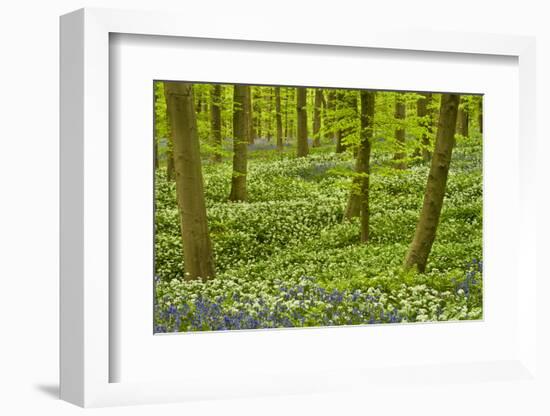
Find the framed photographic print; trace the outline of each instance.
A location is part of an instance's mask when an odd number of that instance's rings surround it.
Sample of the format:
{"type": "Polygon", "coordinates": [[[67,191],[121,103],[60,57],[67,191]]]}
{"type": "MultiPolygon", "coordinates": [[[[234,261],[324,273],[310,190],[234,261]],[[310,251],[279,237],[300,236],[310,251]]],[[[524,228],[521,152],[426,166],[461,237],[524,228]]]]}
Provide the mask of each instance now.
{"type": "MultiPolygon", "coordinates": [[[[534,135],[529,119],[534,113],[534,39],[511,36],[382,32],[372,29],[326,37],[322,31],[280,33],[273,27],[236,36],[228,26],[207,27],[199,21],[181,27],[180,17],[171,14],[84,9],[61,18],[61,291],[61,398],[82,406],[94,406],[328,391],[386,391],[390,385],[407,395],[412,383],[427,391],[431,383],[467,382],[482,386],[487,395],[498,395],[498,384],[539,386],[536,376],[536,322],[525,318],[535,313],[536,272],[533,262],[535,219],[528,214],[533,195],[534,135]]],[[[453,395],[450,385],[440,396],[453,395]]]]}

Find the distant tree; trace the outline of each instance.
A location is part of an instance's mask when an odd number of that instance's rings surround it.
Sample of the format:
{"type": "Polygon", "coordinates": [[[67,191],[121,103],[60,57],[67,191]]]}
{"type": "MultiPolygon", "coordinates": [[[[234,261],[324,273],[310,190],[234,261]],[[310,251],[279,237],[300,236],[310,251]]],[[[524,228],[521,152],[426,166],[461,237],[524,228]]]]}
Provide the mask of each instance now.
{"type": "Polygon", "coordinates": [[[218,84],[214,84],[212,89],[211,100],[211,128],[212,142],[214,149],[213,160],[216,162],[221,162],[222,138],[221,108],[222,98],[222,87],[218,84]]]}
{"type": "Polygon", "coordinates": [[[253,87],[248,87],[248,92],[246,93],[247,99],[246,108],[247,106],[247,119],[248,129],[247,127],[248,132],[247,133],[248,143],[253,144],[258,134],[262,134],[257,130],[257,123],[258,117],[254,113],[253,109],[255,104],[255,98],[253,101],[253,87]]]}
{"type": "Polygon", "coordinates": [[[365,243],[369,240],[369,221],[370,217],[369,200],[370,168],[370,163],[371,145],[373,137],[373,131],[375,104],[375,92],[371,91],[361,91],[360,95],[361,99],[361,123],[360,142],[357,154],[356,171],[361,174],[360,179],[361,183],[360,192],[361,241],[365,243]]]}
{"type": "Polygon", "coordinates": [[[273,94],[272,92],[273,88],[269,87],[267,89],[265,97],[267,109],[266,114],[266,137],[269,142],[270,142],[273,136],[272,132],[273,100],[273,94]]]}
{"type": "Polygon", "coordinates": [[[317,88],[315,91],[314,105],[313,122],[313,147],[319,147],[321,144],[321,114],[323,98],[323,94],[321,89],[317,88]]]}
{"type": "Polygon", "coordinates": [[[306,106],[307,88],[301,87],[296,88],[297,100],[296,108],[297,110],[297,157],[302,157],[307,156],[309,151],[307,137],[307,110],[306,106]]]}
{"type": "Polygon", "coordinates": [[[200,152],[200,147],[196,121],[192,84],[179,82],[164,82],[165,94],[171,129],[171,134],[174,147],[174,161],[176,177],[176,192],[180,216],[180,223],[184,258],[185,280],[206,279],[214,278],[215,274],[212,248],[208,228],[200,152]]]}
{"type": "Polygon", "coordinates": [[[361,216],[361,241],[367,242],[369,233],[368,221],[369,217],[369,186],[370,164],[371,145],[373,134],[373,129],[375,106],[375,92],[369,91],[361,91],[360,96],[361,102],[360,123],[361,121],[360,140],[357,150],[355,172],[344,216],[344,219],[348,220],[352,218],[361,216]]]}
{"type": "MultiPolygon", "coordinates": [[[[167,104],[166,111],[166,116],[169,121],[168,136],[168,141],[166,155],[167,160],[166,161],[167,164],[166,177],[169,182],[175,180],[176,175],[175,171],[174,152],[174,143],[173,136],[171,130],[171,120],[172,118],[171,113],[171,109],[167,104]]],[[[166,101],[168,101],[166,95],[166,91],[165,93],[166,101]]]]}
{"type": "Polygon", "coordinates": [[[405,158],[406,160],[405,145],[405,128],[403,122],[406,116],[406,108],[402,98],[401,94],[396,95],[396,96],[394,117],[399,124],[395,130],[395,142],[396,150],[394,156],[393,162],[393,166],[397,169],[406,169],[406,165],[405,158]]]}
{"type": "Polygon", "coordinates": [[[253,99],[251,107],[251,118],[253,119],[255,128],[256,135],[254,137],[250,137],[250,143],[254,143],[255,138],[263,138],[262,117],[263,117],[262,110],[263,100],[261,87],[251,88],[251,95],[253,99]]]}
{"type": "Polygon", "coordinates": [[[234,201],[247,201],[247,150],[249,141],[250,127],[250,87],[243,85],[234,85],[233,113],[233,130],[234,134],[233,141],[233,167],[230,196],[229,194],[229,200],[234,201]]]}
{"type": "Polygon", "coordinates": [[[432,133],[433,123],[433,118],[431,109],[432,97],[432,93],[422,93],[418,99],[417,104],[417,115],[419,122],[419,124],[422,129],[420,144],[415,150],[414,157],[421,157],[424,162],[429,162],[431,157],[430,146],[430,138],[432,133]]]}
{"type": "Polygon", "coordinates": [[[483,98],[484,97],[480,96],[478,102],[478,121],[480,133],[483,133],[483,98]]]}
{"type": "Polygon", "coordinates": [[[296,100],[295,95],[295,88],[287,88],[287,114],[288,122],[287,135],[287,139],[294,139],[296,134],[295,123],[295,104],[296,100]]]}
{"type": "Polygon", "coordinates": [[[457,127],[456,129],[458,134],[465,137],[469,137],[469,109],[468,102],[464,96],[459,106],[457,118],[457,127]]]}
{"type": "Polygon", "coordinates": [[[443,94],[441,100],[440,114],[434,151],[424,197],[423,205],[412,242],[406,255],[404,265],[406,269],[411,269],[416,267],[419,272],[425,272],[427,262],[436,234],[442,207],[455,139],[456,123],[460,96],[455,94],[443,94]]]}
{"type": "Polygon", "coordinates": [[[282,125],[281,102],[281,92],[280,87],[275,87],[275,98],[276,120],[276,142],[278,150],[283,150],[283,130],[282,125]]]}

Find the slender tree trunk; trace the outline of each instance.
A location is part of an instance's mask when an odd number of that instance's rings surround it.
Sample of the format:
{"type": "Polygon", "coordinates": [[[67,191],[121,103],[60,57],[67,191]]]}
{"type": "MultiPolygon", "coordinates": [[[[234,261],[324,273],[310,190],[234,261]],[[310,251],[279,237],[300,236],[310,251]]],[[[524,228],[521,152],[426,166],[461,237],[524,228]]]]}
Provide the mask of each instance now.
{"type": "Polygon", "coordinates": [[[262,111],[263,99],[262,94],[261,87],[256,87],[254,88],[250,87],[251,91],[250,94],[252,97],[252,102],[250,107],[251,111],[251,116],[254,127],[255,133],[254,137],[250,138],[250,143],[253,144],[256,138],[262,138],[264,134],[263,130],[262,119],[263,116],[262,111]]]}
{"type": "MultiPolygon", "coordinates": [[[[167,180],[171,181],[175,180],[174,154],[174,142],[172,137],[171,118],[171,109],[167,106],[166,110],[166,114],[168,125],[168,139],[166,157],[167,157],[166,176],[167,180]]],[[[165,91],[165,100],[167,100],[165,91]]]]}
{"type": "Polygon", "coordinates": [[[431,157],[430,146],[430,137],[432,132],[433,120],[432,114],[430,109],[432,98],[432,93],[423,93],[417,102],[417,116],[419,120],[419,124],[423,129],[420,141],[420,145],[416,148],[413,156],[417,158],[422,157],[423,162],[429,162],[431,157]]]}
{"type": "Polygon", "coordinates": [[[156,172],[159,168],[158,146],[158,141],[157,137],[154,137],[154,146],[153,150],[154,154],[154,169],[156,172]]]}
{"type": "Polygon", "coordinates": [[[463,100],[458,110],[457,121],[457,133],[464,137],[469,137],[469,113],[467,105],[467,102],[463,100]]]}
{"type": "MultiPolygon", "coordinates": [[[[252,87],[248,87],[248,92],[246,93],[247,101],[246,105],[248,117],[247,115],[248,123],[247,121],[248,126],[247,137],[248,143],[253,144],[258,133],[258,130],[256,129],[255,122],[258,118],[254,115],[253,106],[256,100],[253,101],[252,96],[252,87]]],[[[233,137],[236,137],[235,133],[233,137]]]]}
{"type": "Polygon", "coordinates": [[[185,273],[185,280],[191,280],[200,279],[205,280],[213,278],[215,274],[212,248],[209,234],[206,211],[200,155],[200,148],[196,122],[192,84],[177,82],[164,82],[167,105],[169,109],[171,129],[174,146],[174,160],[176,175],[176,192],[180,214],[185,273]]]}
{"type": "Polygon", "coordinates": [[[360,118],[361,122],[360,141],[357,153],[355,171],[357,176],[354,177],[344,216],[344,219],[348,220],[352,218],[361,216],[361,241],[367,242],[369,234],[369,185],[370,163],[371,143],[373,135],[374,105],[375,107],[375,92],[369,91],[360,91],[361,109],[360,118]]]}
{"type": "Polygon", "coordinates": [[[175,180],[175,176],[174,157],[173,150],[169,149],[166,154],[167,154],[167,161],[166,178],[169,182],[175,180]]]}
{"type": "Polygon", "coordinates": [[[483,96],[481,96],[479,100],[479,104],[478,112],[479,110],[478,117],[478,121],[480,133],[483,133],[483,96]]]}
{"type": "Polygon", "coordinates": [[[233,131],[234,133],[233,144],[233,169],[231,187],[229,198],[232,201],[247,201],[247,149],[249,141],[248,136],[250,133],[250,109],[249,105],[250,87],[242,85],[234,85],[233,131]]]}
{"type": "Polygon", "coordinates": [[[266,137],[268,142],[270,142],[272,138],[272,107],[273,109],[272,100],[273,102],[272,87],[267,90],[268,94],[266,98],[267,100],[267,110],[266,131],[266,137]]]}
{"type": "Polygon", "coordinates": [[[406,256],[404,265],[407,270],[416,267],[421,274],[425,271],[428,257],[435,239],[441,213],[453,148],[455,143],[455,134],[457,115],[460,96],[455,94],[443,94],[441,100],[440,115],[434,152],[425,192],[423,205],[416,228],[415,234],[406,256]]]}
{"type": "Polygon", "coordinates": [[[214,152],[213,159],[216,162],[221,162],[222,159],[221,154],[222,147],[221,122],[221,104],[222,100],[221,93],[221,85],[215,84],[212,89],[211,102],[211,128],[212,140],[214,148],[214,152]]]}
{"type": "MultiPolygon", "coordinates": [[[[289,134],[289,102],[288,91],[284,90],[282,90],[282,91],[286,91],[284,95],[284,126],[283,137],[285,141],[288,140],[289,134]]],[[[277,88],[281,91],[281,86],[277,88]]]]}
{"type": "Polygon", "coordinates": [[[361,219],[361,242],[366,243],[369,239],[369,221],[370,217],[369,200],[370,166],[371,143],[373,136],[373,131],[375,104],[375,92],[371,91],[361,91],[361,129],[360,136],[361,138],[357,156],[357,171],[364,175],[361,179],[360,217],[361,219]]]}
{"type": "Polygon", "coordinates": [[[314,109],[313,118],[313,136],[314,140],[313,143],[313,147],[319,147],[321,144],[320,129],[321,131],[321,114],[323,97],[321,89],[315,89],[314,109]]]}
{"type": "MultiPolygon", "coordinates": [[[[339,124],[341,120],[341,111],[343,104],[344,98],[344,94],[342,91],[336,90],[334,94],[335,104],[334,102],[335,115],[332,121],[336,124],[339,124]]],[[[334,132],[335,130],[335,135],[336,145],[335,152],[340,153],[344,152],[345,148],[342,142],[343,137],[344,133],[341,126],[336,126],[334,132]]]]}
{"type": "Polygon", "coordinates": [[[307,94],[307,88],[300,87],[296,88],[297,96],[297,122],[298,126],[297,135],[297,157],[303,157],[307,156],[309,151],[307,139],[307,94]]]}
{"type": "Polygon", "coordinates": [[[275,95],[276,117],[276,139],[277,149],[282,152],[283,149],[283,136],[281,108],[281,104],[280,87],[275,87],[275,95]]]}
{"type": "Polygon", "coordinates": [[[294,112],[295,104],[295,88],[289,88],[288,91],[287,114],[289,118],[288,135],[287,137],[290,139],[295,139],[295,110],[294,112]]]}
{"type": "MultiPolygon", "coordinates": [[[[394,167],[401,170],[406,169],[406,163],[404,159],[406,158],[405,147],[405,131],[404,127],[400,126],[395,129],[395,139],[396,151],[394,155],[394,167]]],[[[396,97],[395,110],[395,118],[398,122],[402,122],[405,118],[406,114],[406,108],[400,97],[396,97]]]]}

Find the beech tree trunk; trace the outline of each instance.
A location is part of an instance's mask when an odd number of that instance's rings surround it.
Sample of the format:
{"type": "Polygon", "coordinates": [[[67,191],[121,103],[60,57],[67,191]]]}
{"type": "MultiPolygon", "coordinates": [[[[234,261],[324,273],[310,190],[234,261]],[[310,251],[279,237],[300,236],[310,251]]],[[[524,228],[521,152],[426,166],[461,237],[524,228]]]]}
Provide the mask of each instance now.
{"type": "Polygon", "coordinates": [[[369,91],[361,91],[360,95],[361,103],[361,109],[360,118],[361,122],[360,141],[357,152],[355,171],[357,176],[354,177],[344,216],[344,219],[348,220],[352,218],[361,216],[361,241],[367,242],[369,234],[369,210],[368,206],[369,192],[369,184],[370,164],[371,143],[373,134],[373,128],[375,97],[375,92],[369,91]]]}
{"type": "Polygon", "coordinates": [[[234,85],[233,130],[233,169],[231,187],[229,198],[232,201],[247,201],[247,186],[246,182],[247,172],[247,150],[249,141],[250,127],[250,106],[250,87],[243,85],[234,85]]]}
{"type": "Polygon", "coordinates": [[[479,110],[478,117],[478,121],[480,132],[481,133],[483,133],[483,97],[482,95],[479,99],[479,104],[478,112],[479,110]]]}
{"type": "MultiPolygon", "coordinates": [[[[406,156],[405,149],[405,131],[404,127],[400,126],[395,129],[395,139],[396,151],[394,155],[394,167],[401,170],[406,169],[406,164],[405,160],[406,156]]],[[[406,108],[400,97],[396,97],[395,110],[395,119],[399,122],[404,121],[406,114],[406,108]]]]}
{"type": "Polygon", "coordinates": [[[282,123],[281,106],[280,87],[275,87],[275,95],[276,117],[276,144],[279,151],[283,151],[283,132],[282,123]]]}
{"type": "MultiPolygon", "coordinates": [[[[339,124],[341,120],[341,109],[343,105],[344,95],[342,91],[336,89],[334,97],[335,101],[334,105],[335,115],[333,121],[335,124],[339,124]]],[[[342,144],[343,132],[341,126],[337,126],[335,129],[335,138],[336,142],[335,153],[342,153],[345,149],[343,142],[342,144]]]]}
{"type": "Polygon", "coordinates": [[[307,88],[301,87],[296,88],[297,98],[297,102],[296,106],[297,112],[297,157],[303,157],[307,156],[309,151],[307,139],[307,107],[306,109],[307,101],[307,88]]]}
{"type": "MultiPolygon", "coordinates": [[[[171,181],[175,180],[174,153],[174,142],[172,136],[172,130],[170,125],[171,115],[170,109],[167,105],[166,111],[166,115],[168,123],[168,139],[166,157],[167,157],[166,176],[167,180],[171,181]]],[[[165,101],[167,101],[166,92],[165,93],[165,101]]]]}
{"type": "Polygon", "coordinates": [[[287,138],[290,139],[295,139],[295,110],[294,112],[295,104],[295,95],[294,93],[296,89],[294,88],[289,88],[288,91],[287,100],[288,98],[287,105],[288,129],[287,132],[288,133],[287,138]]]}
{"type": "Polygon", "coordinates": [[[313,118],[313,147],[319,147],[321,144],[320,129],[321,131],[321,113],[323,98],[323,94],[321,89],[315,89],[314,109],[313,118]]]}
{"type": "Polygon", "coordinates": [[[425,271],[428,257],[435,239],[443,202],[455,139],[455,132],[460,96],[455,94],[442,94],[440,113],[435,147],[425,192],[423,205],[412,242],[408,250],[404,265],[407,270],[416,267],[421,274],[425,271]]]}
{"type": "Polygon", "coordinates": [[[361,239],[361,242],[366,243],[369,239],[369,220],[370,216],[369,201],[370,165],[371,144],[373,136],[373,129],[375,105],[375,91],[361,91],[360,95],[361,103],[361,121],[360,144],[358,149],[356,169],[358,173],[363,174],[360,178],[361,189],[360,198],[361,239]]]}
{"type": "Polygon", "coordinates": [[[169,110],[172,136],[174,147],[174,162],[176,177],[176,191],[180,217],[185,273],[185,280],[191,280],[200,279],[205,280],[213,278],[215,274],[212,248],[209,234],[204,193],[199,141],[196,122],[192,84],[177,82],[164,82],[167,106],[169,110]]]}
{"type": "MultiPolygon", "coordinates": [[[[288,90],[286,89],[282,91],[286,91],[284,95],[285,95],[285,121],[283,135],[285,141],[288,140],[289,134],[289,123],[290,99],[288,95],[288,90]]],[[[279,89],[280,91],[280,86],[279,89]]]]}
{"type": "Polygon", "coordinates": [[[153,148],[154,156],[154,169],[156,172],[159,168],[158,146],[158,140],[155,136],[154,138],[154,150],[153,148]]]}
{"type": "MultiPolygon", "coordinates": [[[[248,124],[247,131],[247,135],[248,143],[253,144],[258,133],[258,130],[256,129],[255,120],[253,111],[253,107],[254,103],[252,99],[252,91],[250,86],[248,86],[248,92],[246,93],[247,101],[246,105],[247,111],[246,110],[247,116],[247,126],[248,124]]],[[[235,133],[233,137],[236,137],[235,133]]]]}
{"type": "Polygon", "coordinates": [[[175,176],[174,157],[173,150],[169,149],[166,154],[167,154],[167,165],[166,176],[167,180],[171,181],[175,180],[175,176]]]}
{"type": "Polygon", "coordinates": [[[459,107],[458,111],[457,120],[457,133],[465,137],[469,137],[469,114],[467,104],[464,100],[459,107]]]}
{"type": "MultiPolygon", "coordinates": [[[[256,135],[250,138],[250,143],[254,143],[256,138],[262,138],[264,134],[262,123],[262,111],[263,99],[261,95],[261,90],[257,87],[257,92],[253,98],[253,102],[250,107],[251,111],[250,116],[251,118],[255,118],[256,122],[255,124],[256,126],[256,135]],[[253,111],[255,107],[255,111],[253,111]]],[[[251,93],[252,96],[252,90],[251,93]]]]}
{"type": "Polygon", "coordinates": [[[272,138],[272,118],[273,96],[271,87],[268,91],[267,100],[267,110],[266,131],[266,137],[268,142],[270,142],[272,138]]]}
{"type": "Polygon", "coordinates": [[[221,154],[222,147],[221,124],[221,104],[222,100],[221,93],[221,85],[217,84],[213,86],[211,97],[211,128],[212,140],[214,148],[215,148],[213,158],[214,162],[221,162],[222,159],[221,154]]]}

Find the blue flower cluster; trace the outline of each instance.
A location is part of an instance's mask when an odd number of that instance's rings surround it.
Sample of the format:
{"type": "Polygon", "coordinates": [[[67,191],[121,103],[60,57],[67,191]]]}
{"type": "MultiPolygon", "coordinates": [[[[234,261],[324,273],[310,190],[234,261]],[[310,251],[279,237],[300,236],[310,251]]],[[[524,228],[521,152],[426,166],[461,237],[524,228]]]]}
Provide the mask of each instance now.
{"type": "Polygon", "coordinates": [[[481,275],[483,272],[483,264],[482,260],[473,259],[467,266],[467,271],[464,280],[457,282],[457,291],[462,290],[467,299],[471,294],[473,287],[477,285],[480,281],[480,279],[476,279],[477,275],[481,275]]]}
{"type": "Polygon", "coordinates": [[[164,310],[156,305],[156,321],[155,332],[204,331],[292,327],[323,326],[392,323],[402,322],[402,318],[396,308],[387,311],[373,292],[363,293],[357,290],[353,292],[335,289],[328,291],[314,283],[314,278],[302,277],[302,284],[292,287],[282,285],[278,287],[278,297],[267,296],[254,299],[235,293],[228,295],[218,296],[213,299],[200,295],[194,299],[180,299],[180,305],[169,304],[164,310]]]}

